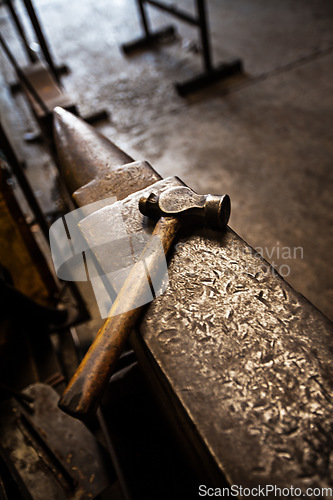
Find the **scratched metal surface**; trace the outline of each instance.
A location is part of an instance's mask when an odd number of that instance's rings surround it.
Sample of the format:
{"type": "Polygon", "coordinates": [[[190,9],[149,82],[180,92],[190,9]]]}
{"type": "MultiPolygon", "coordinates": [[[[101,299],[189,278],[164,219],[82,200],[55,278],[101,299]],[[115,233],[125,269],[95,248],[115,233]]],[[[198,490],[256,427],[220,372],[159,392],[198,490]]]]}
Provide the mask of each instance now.
{"type": "Polygon", "coordinates": [[[57,106],[54,111],[54,136],[60,170],[64,181],[78,206],[82,206],[107,197],[116,196],[119,200],[136,191],[145,187],[161,178],[149,163],[144,161],[134,162],[131,157],[122,151],[113,143],[91,126],[73,114],[57,106]]]}
{"type": "Polygon", "coordinates": [[[180,240],[170,262],[168,290],[151,304],[141,326],[141,334],[159,368],[175,392],[179,401],[230,483],[243,485],[274,484],[299,487],[333,486],[332,414],[333,380],[333,327],[328,320],[270,268],[268,264],[233,232],[229,228],[224,236],[212,233],[198,234],[180,240]]]}
{"type": "Polygon", "coordinates": [[[81,206],[109,197],[116,196],[118,200],[125,198],[138,189],[142,189],[156,181],[162,179],[154,170],[148,162],[142,161],[138,161],[115,167],[110,165],[107,171],[101,176],[97,177],[90,182],[73,193],[73,197],[77,204],[81,206]],[[121,178],[120,185],[118,184],[121,178]]]}
{"type": "MultiPolygon", "coordinates": [[[[161,380],[169,387],[194,436],[199,436],[207,450],[230,483],[243,485],[274,484],[304,488],[333,486],[332,414],[333,382],[333,325],[304,298],[296,292],[256,253],[230,229],[223,233],[201,229],[180,238],[171,257],[169,269],[169,286],[166,292],[150,304],[141,324],[140,333],[161,380]]],[[[162,190],[181,182],[175,178],[168,178],[117,203],[122,206],[123,218],[129,233],[151,232],[151,223],[138,212],[138,200],[143,193],[162,190]]],[[[90,216],[83,222],[90,241],[94,241],[100,221],[112,221],[112,207],[106,207],[90,216]]],[[[96,247],[95,252],[97,258],[105,262],[104,249],[96,247]]]]}

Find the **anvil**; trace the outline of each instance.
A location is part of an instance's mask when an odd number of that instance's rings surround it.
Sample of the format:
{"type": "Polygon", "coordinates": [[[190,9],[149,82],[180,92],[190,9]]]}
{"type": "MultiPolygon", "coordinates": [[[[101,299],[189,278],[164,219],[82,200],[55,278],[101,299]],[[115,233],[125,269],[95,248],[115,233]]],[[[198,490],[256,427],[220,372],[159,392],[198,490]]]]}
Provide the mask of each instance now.
{"type": "MultiPolygon", "coordinates": [[[[199,468],[218,487],[224,477],[230,484],[238,484],[244,487],[272,484],[282,487],[299,487],[304,493],[307,487],[331,487],[333,479],[330,462],[332,454],[333,348],[333,324],[274,271],[272,267],[234,232],[229,228],[222,234],[216,231],[200,229],[181,237],[172,252],[168,268],[169,285],[166,291],[149,305],[132,340],[143,369],[147,371],[157,394],[180,439],[199,468]]],[[[134,202],[135,194],[161,178],[148,164],[143,163],[141,173],[134,172],[129,186],[127,171],[121,167],[134,161],[89,126],[67,112],[57,109],[55,133],[57,146],[63,166],[63,174],[77,205],[89,203],[109,194],[123,200],[126,211],[126,223],[134,232],[148,224],[134,202]]]]}

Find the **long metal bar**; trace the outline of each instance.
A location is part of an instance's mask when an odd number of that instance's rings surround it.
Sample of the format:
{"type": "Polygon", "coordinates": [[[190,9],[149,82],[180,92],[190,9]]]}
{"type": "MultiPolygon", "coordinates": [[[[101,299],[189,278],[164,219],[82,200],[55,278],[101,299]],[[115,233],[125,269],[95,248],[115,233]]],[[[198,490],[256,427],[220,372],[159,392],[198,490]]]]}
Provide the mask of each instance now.
{"type": "Polygon", "coordinates": [[[5,5],[7,6],[13,21],[21,38],[24,47],[28,57],[32,63],[36,62],[37,61],[37,57],[35,53],[31,48],[29,45],[23,26],[17,14],[13,4],[12,0],[5,0],[5,5]]]}
{"type": "MultiPolygon", "coordinates": [[[[3,149],[6,157],[23,191],[27,201],[34,215],[36,221],[39,225],[44,236],[47,242],[49,242],[49,227],[41,209],[35,197],[32,189],[20,165],[20,163],[12,147],[0,121],[0,145],[3,149]]],[[[89,314],[76,284],[69,282],[68,285],[79,308],[82,321],[89,318],[89,314]]],[[[51,293],[57,294],[59,290],[48,267],[46,268],[48,279],[48,286],[51,293]]],[[[1,34],[0,36],[0,42],[1,40],[1,34]]]]}
{"type": "Polygon", "coordinates": [[[160,32],[153,34],[150,32],[144,7],[145,3],[152,6],[160,9],[199,29],[204,70],[202,74],[183,84],[176,84],[177,91],[180,95],[184,96],[190,92],[198,90],[227,76],[235,73],[241,70],[241,61],[239,60],[224,64],[216,68],[213,67],[208,23],[205,0],[196,0],[196,15],[194,16],[171,4],[167,4],[160,0],[137,0],[141,15],[141,22],[145,31],[145,36],[136,41],[125,44],[122,46],[125,53],[129,53],[134,50],[145,47],[160,37],[160,32]]]}
{"type": "Polygon", "coordinates": [[[147,37],[149,37],[151,33],[150,32],[149,22],[148,20],[144,6],[144,0],[137,0],[138,9],[139,9],[141,17],[142,26],[145,32],[147,37]]]}
{"type": "MultiPolygon", "coordinates": [[[[0,121],[0,146],[3,150],[7,161],[15,176],[23,192],[29,206],[34,215],[35,220],[38,224],[47,242],[48,241],[49,235],[49,228],[42,211],[38,203],[31,187],[23,171],[20,163],[16,155],[0,121]]],[[[44,278],[47,284],[47,288],[52,295],[56,294],[59,290],[54,278],[42,254],[40,254],[39,264],[42,268],[44,278]]]]}
{"type": "Polygon", "coordinates": [[[32,3],[31,0],[23,0],[26,9],[29,16],[35,32],[42,51],[45,59],[48,64],[53,75],[56,81],[59,85],[61,84],[56,68],[54,64],[53,59],[50,53],[49,48],[41,28],[41,26],[32,3]]]}
{"type": "Polygon", "coordinates": [[[207,19],[205,4],[205,0],[197,0],[197,9],[199,21],[200,32],[203,54],[205,70],[208,71],[212,70],[211,52],[210,48],[207,19]]]}
{"type": "Polygon", "coordinates": [[[10,175],[7,169],[1,168],[0,179],[0,183],[3,194],[3,197],[9,212],[18,230],[20,235],[24,242],[31,259],[31,260],[40,276],[41,280],[45,283],[45,287],[50,297],[58,292],[58,288],[51,272],[45,256],[42,251],[26,222],[21,208],[16,198],[12,187],[8,185],[8,182],[10,175]]]}
{"type": "Polygon", "coordinates": [[[175,16],[184,21],[195,26],[200,26],[200,19],[196,18],[195,18],[186,12],[172,5],[167,5],[162,2],[158,0],[143,0],[143,1],[156,7],[175,16]]]}
{"type": "Polygon", "coordinates": [[[3,48],[16,73],[18,78],[23,84],[31,94],[41,108],[45,114],[51,113],[47,106],[29,80],[19,66],[17,62],[6,43],[0,33],[0,44],[3,48]]]}
{"type": "Polygon", "coordinates": [[[33,213],[36,221],[40,227],[43,234],[47,241],[49,237],[49,227],[44,217],[41,209],[39,205],[28,181],[23,171],[20,163],[0,121],[0,145],[3,149],[7,160],[14,174],[18,181],[20,186],[33,213]]]}

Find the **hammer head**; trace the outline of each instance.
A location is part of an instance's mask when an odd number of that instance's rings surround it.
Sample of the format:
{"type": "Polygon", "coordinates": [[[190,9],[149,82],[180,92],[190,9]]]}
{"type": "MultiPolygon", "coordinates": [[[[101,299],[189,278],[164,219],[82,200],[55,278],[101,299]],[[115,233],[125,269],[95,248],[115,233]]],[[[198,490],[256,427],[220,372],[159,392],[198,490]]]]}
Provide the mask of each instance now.
{"type": "Polygon", "coordinates": [[[228,195],[199,195],[191,189],[187,187],[178,186],[169,189],[159,194],[152,193],[147,196],[140,197],[139,205],[140,211],[145,215],[152,218],[165,217],[176,217],[189,216],[200,217],[208,226],[225,228],[229,220],[231,207],[230,203],[230,199],[228,195]]]}

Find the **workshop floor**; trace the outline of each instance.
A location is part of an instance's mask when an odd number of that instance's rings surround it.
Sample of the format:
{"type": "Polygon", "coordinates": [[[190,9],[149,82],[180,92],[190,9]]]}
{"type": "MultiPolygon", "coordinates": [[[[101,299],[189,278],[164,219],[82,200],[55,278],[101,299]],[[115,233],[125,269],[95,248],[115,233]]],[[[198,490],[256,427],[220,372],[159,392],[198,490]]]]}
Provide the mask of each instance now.
{"type": "MultiPolygon", "coordinates": [[[[56,61],[69,65],[71,73],[62,79],[64,85],[84,116],[104,107],[110,112],[110,121],[101,125],[100,130],[136,159],[146,159],[164,176],[178,175],[197,192],[228,193],[232,201],[231,227],[252,246],[260,251],[292,285],[332,319],[333,281],[331,265],[333,201],[332,179],[333,147],[333,3],[329,0],[282,0],[278,2],[263,0],[207,0],[214,56],[216,63],[239,56],[243,61],[244,75],[224,82],[185,99],[176,94],[173,83],[185,80],[200,71],[201,65],[196,30],[152,8],[150,18],[155,28],[173,22],[178,28],[177,40],[126,58],[119,46],[141,34],[134,0],[34,0],[35,4],[56,61]]],[[[13,141],[28,164],[27,172],[45,209],[57,202],[54,187],[55,172],[50,160],[40,146],[23,144],[22,133],[36,129],[22,97],[12,98],[4,87],[0,96],[4,119],[13,132],[13,141]]],[[[23,54],[14,39],[4,6],[0,10],[0,26],[20,62],[24,62],[23,54]]],[[[2,84],[12,81],[14,76],[1,52],[2,84]]],[[[182,0],[178,5],[193,12],[194,0],[182,0]]]]}

